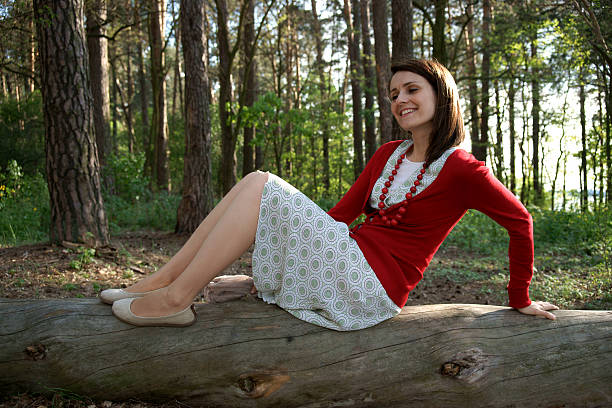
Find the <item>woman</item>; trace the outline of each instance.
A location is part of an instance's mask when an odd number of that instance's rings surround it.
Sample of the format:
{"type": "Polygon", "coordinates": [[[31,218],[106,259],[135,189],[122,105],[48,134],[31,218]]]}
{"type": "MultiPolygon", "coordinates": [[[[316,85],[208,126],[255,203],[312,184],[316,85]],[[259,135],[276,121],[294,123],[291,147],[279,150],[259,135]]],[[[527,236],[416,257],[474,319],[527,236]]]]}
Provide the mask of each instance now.
{"type": "Polygon", "coordinates": [[[157,272],[125,290],[113,289],[102,292],[102,300],[113,305],[113,313],[120,319],[131,324],[185,326],[195,321],[192,299],[218,274],[255,242],[253,258],[253,281],[259,296],[269,303],[275,303],[300,319],[336,330],[354,330],[371,326],[398,314],[443,240],[469,208],[484,212],[509,231],[510,280],[508,286],[509,304],[520,312],[554,319],[555,306],[546,302],[530,302],[528,291],[533,265],[532,217],[517,199],[473,156],[456,147],[463,141],[464,133],[456,85],[450,73],[436,61],[411,59],[394,64],[389,88],[393,115],[401,127],[411,133],[412,140],[389,142],[379,148],[353,186],[327,214],[296,189],[272,174],[257,172],[249,174],[232,189],[202,223],[178,253],[157,272]],[[364,212],[367,220],[348,231],[348,226],[364,212]]]}

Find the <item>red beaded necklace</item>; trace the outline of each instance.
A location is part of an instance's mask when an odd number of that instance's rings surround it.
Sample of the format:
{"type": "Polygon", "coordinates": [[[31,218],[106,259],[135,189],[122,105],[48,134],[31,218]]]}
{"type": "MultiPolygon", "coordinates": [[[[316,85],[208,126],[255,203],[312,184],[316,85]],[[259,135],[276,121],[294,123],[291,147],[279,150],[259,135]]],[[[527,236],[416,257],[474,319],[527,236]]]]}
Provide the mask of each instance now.
{"type": "Polygon", "coordinates": [[[426,161],[423,165],[423,168],[421,168],[413,184],[410,188],[410,192],[405,194],[405,199],[401,202],[396,214],[391,220],[388,216],[387,218],[384,201],[391,185],[393,183],[395,175],[397,175],[397,171],[408,153],[413,148],[412,144],[398,159],[392,171],[384,185],[382,193],[379,198],[378,208],[379,206],[378,214],[382,217],[382,221],[387,225],[397,226],[406,210],[405,206],[408,204],[408,200],[412,199],[417,190],[417,186],[419,186],[428,166],[426,161]]]}

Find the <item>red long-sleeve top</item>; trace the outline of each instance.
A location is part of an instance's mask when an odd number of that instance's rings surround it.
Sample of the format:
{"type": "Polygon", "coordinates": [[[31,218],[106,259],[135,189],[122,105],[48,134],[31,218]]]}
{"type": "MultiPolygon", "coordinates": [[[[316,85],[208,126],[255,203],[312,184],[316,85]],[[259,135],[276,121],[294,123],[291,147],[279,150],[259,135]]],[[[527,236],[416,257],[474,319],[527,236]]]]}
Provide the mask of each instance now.
{"type": "MultiPolygon", "coordinates": [[[[391,300],[401,308],[405,305],[410,292],[423,277],[423,273],[441,244],[468,209],[475,209],[484,213],[507,229],[510,238],[509,247],[509,259],[510,279],[507,287],[510,306],[516,308],[526,307],[531,303],[529,296],[529,285],[532,277],[534,255],[532,218],[520,201],[495,178],[486,166],[464,150],[457,149],[448,158],[436,179],[421,192],[409,200],[405,213],[397,226],[388,226],[378,217],[353,229],[350,234],[357,243],[391,300]]],[[[372,215],[377,212],[368,203],[371,192],[389,157],[402,141],[394,141],[385,144],[378,149],[352,187],[328,213],[333,219],[350,225],[360,214],[372,215]]],[[[397,203],[386,210],[391,219],[399,207],[397,203]]]]}

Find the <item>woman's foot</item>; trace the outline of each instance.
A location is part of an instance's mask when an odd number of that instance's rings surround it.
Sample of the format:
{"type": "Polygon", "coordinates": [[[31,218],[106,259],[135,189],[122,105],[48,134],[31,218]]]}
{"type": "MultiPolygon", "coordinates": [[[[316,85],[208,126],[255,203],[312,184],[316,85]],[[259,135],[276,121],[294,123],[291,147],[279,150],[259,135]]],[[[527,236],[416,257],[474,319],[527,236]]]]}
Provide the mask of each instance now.
{"type": "Polygon", "coordinates": [[[169,294],[168,286],[158,291],[155,291],[143,297],[135,298],[131,304],[131,311],[134,315],[142,317],[156,317],[172,315],[186,309],[194,300],[190,298],[175,298],[169,294]]]}
{"type": "Polygon", "coordinates": [[[129,287],[124,289],[106,289],[100,293],[100,299],[103,303],[112,304],[116,301],[123,299],[143,297],[168,286],[172,282],[156,274],[154,274],[149,276],[129,287]]]}
{"type": "Polygon", "coordinates": [[[152,291],[161,288],[165,287],[171,284],[172,280],[164,278],[165,273],[160,273],[161,269],[160,270],[151,275],[150,275],[130,286],[125,289],[126,292],[140,293],[152,291]]]}
{"type": "Polygon", "coordinates": [[[135,315],[131,309],[131,304],[135,301],[134,297],[129,299],[123,299],[114,303],[112,310],[114,315],[123,322],[137,326],[160,326],[183,327],[192,325],[196,320],[196,312],[193,304],[176,313],[157,317],[144,317],[135,315]]]}
{"type": "Polygon", "coordinates": [[[152,291],[142,292],[128,292],[123,289],[109,289],[103,290],[100,294],[100,299],[103,303],[112,304],[117,301],[122,299],[143,297],[156,291],[159,291],[163,288],[160,288],[152,291]]]}

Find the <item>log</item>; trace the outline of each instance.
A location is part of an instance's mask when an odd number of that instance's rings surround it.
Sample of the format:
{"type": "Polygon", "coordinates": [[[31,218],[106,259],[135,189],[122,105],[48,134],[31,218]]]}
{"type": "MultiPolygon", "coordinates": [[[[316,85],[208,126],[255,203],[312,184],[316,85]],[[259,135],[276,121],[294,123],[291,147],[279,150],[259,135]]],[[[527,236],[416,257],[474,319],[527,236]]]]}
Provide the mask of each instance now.
{"type": "Polygon", "coordinates": [[[460,304],[405,307],[399,316],[368,329],[352,332],[336,332],[300,321],[278,307],[249,298],[221,304],[199,304],[197,324],[186,328],[137,328],[118,321],[112,316],[110,307],[94,299],[24,300],[0,299],[0,392],[5,394],[25,391],[47,393],[60,389],[95,399],[156,401],[179,400],[191,405],[213,407],[489,407],[583,407],[612,406],[612,311],[561,310],[555,312],[557,320],[553,321],[526,316],[506,307],[460,304]]]}

